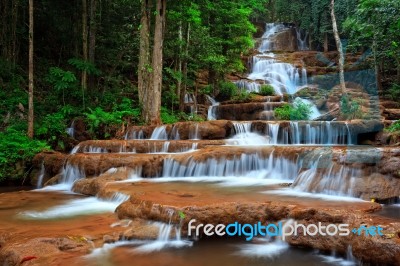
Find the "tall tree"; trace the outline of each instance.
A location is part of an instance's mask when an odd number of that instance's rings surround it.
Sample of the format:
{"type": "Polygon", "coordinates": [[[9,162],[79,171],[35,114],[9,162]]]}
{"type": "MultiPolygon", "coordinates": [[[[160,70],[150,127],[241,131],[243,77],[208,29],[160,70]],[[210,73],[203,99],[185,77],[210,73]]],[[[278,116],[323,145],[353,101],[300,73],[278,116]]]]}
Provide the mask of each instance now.
{"type": "Polygon", "coordinates": [[[343,95],[346,91],[344,75],[344,57],[342,45],[339,34],[335,15],[335,0],[331,0],[330,7],[330,11],[331,15],[333,32],[337,48],[339,55],[339,65],[338,63],[339,69],[339,73],[340,85],[343,95]]]}
{"type": "Polygon", "coordinates": [[[28,110],[28,136],[33,139],[34,131],[34,112],[33,99],[34,81],[33,72],[34,68],[33,61],[33,56],[34,42],[33,38],[34,30],[34,21],[33,17],[34,11],[33,0],[29,0],[29,71],[28,69],[29,75],[28,74],[29,84],[29,89],[28,110]]]}
{"type": "Polygon", "coordinates": [[[160,124],[161,122],[160,116],[161,102],[162,79],[163,59],[163,46],[165,29],[166,13],[166,0],[157,0],[156,11],[155,25],[154,34],[154,40],[152,60],[152,87],[148,88],[147,103],[144,107],[145,122],[152,124],[160,124]]]}
{"type": "MultiPolygon", "coordinates": [[[[88,12],[87,9],[87,0],[82,0],[82,56],[84,61],[87,62],[88,60],[88,36],[87,17],[88,12]]],[[[82,71],[81,82],[82,89],[85,90],[87,89],[87,71],[85,67],[82,71]]]]}
{"type": "MultiPolygon", "coordinates": [[[[149,86],[150,82],[150,64],[151,60],[150,45],[150,24],[151,20],[150,15],[150,0],[141,0],[141,11],[140,34],[139,54],[138,73],[138,91],[139,101],[142,106],[147,103],[146,96],[146,91],[149,86]]],[[[145,119],[145,115],[142,111],[142,118],[145,119]]]]}

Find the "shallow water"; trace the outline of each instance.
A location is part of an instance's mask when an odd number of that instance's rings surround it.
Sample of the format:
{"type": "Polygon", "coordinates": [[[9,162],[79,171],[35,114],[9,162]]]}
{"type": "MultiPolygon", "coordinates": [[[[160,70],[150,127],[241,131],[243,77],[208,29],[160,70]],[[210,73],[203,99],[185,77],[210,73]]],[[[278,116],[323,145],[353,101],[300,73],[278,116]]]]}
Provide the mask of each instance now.
{"type": "Polygon", "coordinates": [[[85,258],[85,263],[89,265],[98,265],[121,266],[136,265],[140,266],[155,265],[165,266],[170,265],[181,266],[185,265],[198,266],[206,265],[209,266],[240,266],[244,265],[259,266],[263,265],[286,266],[318,266],[341,265],[357,265],[355,262],[349,261],[343,258],[320,254],[314,251],[306,249],[292,248],[283,242],[270,242],[259,240],[249,243],[240,240],[230,239],[204,239],[196,243],[191,247],[182,247],[168,248],[155,252],[141,252],[139,248],[143,243],[137,241],[121,243],[121,245],[109,246],[108,250],[103,250],[104,252],[85,258]]]}

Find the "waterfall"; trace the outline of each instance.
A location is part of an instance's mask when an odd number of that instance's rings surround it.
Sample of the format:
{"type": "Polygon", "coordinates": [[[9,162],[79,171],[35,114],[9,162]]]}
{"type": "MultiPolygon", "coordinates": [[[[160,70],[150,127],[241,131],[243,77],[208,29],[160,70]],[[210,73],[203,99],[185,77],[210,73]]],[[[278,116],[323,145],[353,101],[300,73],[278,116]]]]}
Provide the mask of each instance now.
{"type": "Polygon", "coordinates": [[[208,95],[206,95],[206,96],[208,100],[211,104],[212,105],[208,107],[208,111],[207,120],[217,120],[217,109],[219,105],[219,102],[215,101],[215,99],[214,99],[208,95]]]}
{"type": "Polygon", "coordinates": [[[280,156],[275,156],[272,151],[267,159],[258,153],[248,154],[242,154],[233,158],[221,158],[217,159],[213,158],[209,158],[203,161],[196,161],[191,155],[186,162],[178,162],[172,158],[168,158],[164,159],[163,170],[162,177],[217,177],[240,176],[249,175],[254,176],[253,171],[263,171],[263,178],[284,179],[293,179],[297,176],[298,168],[297,161],[293,161],[280,156]]]}
{"type": "Polygon", "coordinates": [[[195,126],[193,131],[193,127],[191,125],[189,135],[189,139],[194,140],[200,140],[201,138],[199,131],[199,125],[197,122],[195,126]]]}
{"type": "Polygon", "coordinates": [[[135,131],[137,130],[130,130],[132,131],[128,131],[125,135],[124,139],[126,140],[141,139],[146,139],[144,138],[144,134],[143,130],[135,131]]]}
{"type": "Polygon", "coordinates": [[[168,135],[166,131],[166,126],[159,126],[154,129],[150,138],[150,140],[168,140],[168,135]]]}
{"type": "Polygon", "coordinates": [[[294,106],[295,104],[300,102],[309,106],[310,106],[311,112],[309,119],[312,120],[321,116],[321,114],[315,104],[311,101],[307,99],[299,98],[301,97],[296,97],[294,102],[294,106]]]}
{"type": "Polygon", "coordinates": [[[259,48],[257,49],[261,52],[264,53],[268,51],[272,51],[274,49],[273,44],[271,41],[271,37],[277,33],[285,29],[285,27],[283,24],[277,23],[267,23],[265,32],[262,37],[262,42],[259,48]]]}
{"type": "Polygon", "coordinates": [[[75,137],[75,120],[73,120],[70,127],[66,129],[66,131],[69,136],[73,138],[75,137]]]}
{"type": "Polygon", "coordinates": [[[297,40],[298,50],[302,51],[309,50],[308,45],[307,47],[308,32],[306,31],[304,31],[298,28],[296,28],[296,34],[297,40]]]}
{"type": "Polygon", "coordinates": [[[35,187],[40,188],[43,186],[42,182],[43,184],[43,180],[45,173],[45,171],[44,160],[41,165],[41,167],[40,171],[38,175],[37,186],[35,187]]]}
{"type": "Polygon", "coordinates": [[[362,171],[359,169],[353,168],[343,165],[338,166],[331,162],[327,165],[324,165],[324,161],[329,154],[324,153],[316,156],[319,157],[314,159],[314,162],[310,169],[306,170],[299,174],[295,181],[293,183],[292,187],[296,190],[304,192],[319,193],[336,196],[356,196],[353,190],[357,181],[356,178],[362,176],[362,171]]]}
{"type": "Polygon", "coordinates": [[[59,183],[68,185],[71,187],[76,180],[83,178],[85,178],[85,172],[75,165],[73,165],[69,162],[67,162],[64,166],[62,170],[61,177],[61,179],[59,183]]]}
{"type": "Polygon", "coordinates": [[[180,140],[180,136],[177,125],[174,125],[171,131],[170,138],[172,140],[180,140]]]}
{"type": "Polygon", "coordinates": [[[298,69],[294,66],[287,63],[281,62],[274,58],[274,53],[266,53],[269,51],[273,51],[274,47],[272,39],[275,35],[277,33],[287,29],[285,25],[281,23],[267,23],[265,32],[262,37],[262,41],[258,49],[261,54],[252,57],[249,64],[251,67],[251,73],[248,75],[247,80],[240,80],[235,83],[239,89],[244,89],[249,92],[259,92],[262,82],[265,84],[269,84],[274,87],[275,93],[282,96],[285,93],[292,94],[296,93],[299,86],[307,85],[307,74],[306,69],[298,69]]]}

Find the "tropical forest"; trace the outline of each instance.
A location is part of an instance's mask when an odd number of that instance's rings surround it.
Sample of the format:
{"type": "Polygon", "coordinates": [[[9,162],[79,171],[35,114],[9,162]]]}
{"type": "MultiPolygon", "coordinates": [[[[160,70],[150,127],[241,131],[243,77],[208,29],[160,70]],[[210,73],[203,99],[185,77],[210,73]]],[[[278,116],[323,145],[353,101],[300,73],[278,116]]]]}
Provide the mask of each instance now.
{"type": "Polygon", "coordinates": [[[400,265],[400,0],[394,0],[116,0],[0,0],[0,265],[89,265],[126,266],[131,265],[228,266],[400,265]]]}

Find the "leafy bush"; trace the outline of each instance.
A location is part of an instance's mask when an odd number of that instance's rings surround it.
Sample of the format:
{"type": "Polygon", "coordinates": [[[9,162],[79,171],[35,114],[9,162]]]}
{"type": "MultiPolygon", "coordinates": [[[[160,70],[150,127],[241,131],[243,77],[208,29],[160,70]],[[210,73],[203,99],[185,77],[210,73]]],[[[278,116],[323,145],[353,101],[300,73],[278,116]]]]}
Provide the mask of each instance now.
{"type": "Polygon", "coordinates": [[[90,112],[86,113],[85,114],[89,127],[89,131],[96,136],[108,138],[116,128],[129,120],[133,118],[137,120],[140,112],[139,108],[133,108],[131,100],[127,98],[123,98],[121,103],[114,105],[113,110],[110,112],[105,111],[102,107],[97,107],[94,109],[88,108],[90,112]]]}
{"type": "Polygon", "coordinates": [[[15,179],[20,179],[24,177],[25,171],[24,167],[25,163],[30,161],[36,154],[44,150],[49,148],[45,142],[36,140],[32,140],[26,136],[26,133],[9,128],[4,132],[0,132],[0,181],[4,181],[6,178],[15,179]]]}
{"type": "Polygon", "coordinates": [[[397,121],[389,126],[386,130],[386,131],[391,132],[393,132],[400,131],[400,120],[397,121]]]}
{"type": "Polygon", "coordinates": [[[271,96],[275,95],[275,91],[273,87],[274,86],[267,84],[269,85],[261,85],[259,92],[260,95],[267,96],[271,96]]]}
{"type": "Polygon", "coordinates": [[[230,82],[220,82],[219,85],[219,93],[218,98],[222,100],[227,100],[232,99],[233,96],[238,95],[238,89],[236,85],[234,83],[230,82]]]}
{"type": "Polygon", "coordinates": [[[300,101],[296,101],[292,104],[286,104],[282,106],[275,109],[274,112],[276,118],[282,120],[308,120],[311,114],[311,106],[300,101]]]}
{"type": "Polygon", "coordinates": [[[340,108],[341,116],[345,119],[351,119],[362,118],[363,114],[361,110],[360,100],[354,99],[350,99],[350,98],[347,94],[343,94],[341,98],[340,103],[340,108]]]}
{"type": "Polygon", "coordinates": [[[175,123],[179,121],[179,118],[168,110],[167,108],[163,107],[161,107],[161,114],[160,114],[162,122],[165,124],[171,124],[175,123]]]}
{"type": "Polygon", "coordinates": [[[252,94],[247,91],[243,90],[242,89],[239,93],[232,97],[233,100],[242,101],[250,100],[252,98],[252,94]]]}
{"type": "Polygon", "coordinates": [[[393,85],[389,88],[388,92],[388,96],[393,100],[397,101],[400,97],[400,84],[391,84],[393,85]]]}

